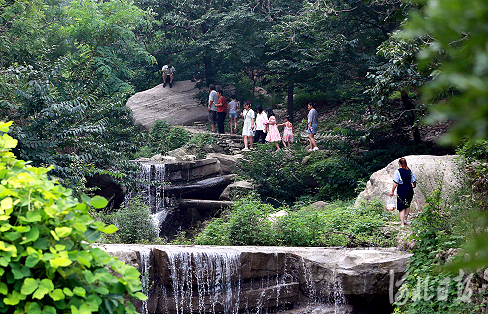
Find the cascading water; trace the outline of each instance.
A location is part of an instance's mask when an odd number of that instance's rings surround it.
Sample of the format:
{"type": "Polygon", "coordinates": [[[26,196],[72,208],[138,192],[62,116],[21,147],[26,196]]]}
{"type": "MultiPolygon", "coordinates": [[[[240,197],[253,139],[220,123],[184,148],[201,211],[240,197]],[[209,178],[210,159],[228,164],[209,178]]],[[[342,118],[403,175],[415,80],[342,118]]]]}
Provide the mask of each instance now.
{"type": "Polygon", "coordinates": [[[165,206],[164,198],[164,190],[166,183],[165,181],[166,177],[166,168],[164,163],[152,163],[142,162],[140,165],[140,171],[135,178],[138,183],[133,191],[129,191],[126,196],[124,203],[126,203],[131,199],[137,196],[141,198],[142,202],[150,208],[152,215],[152,220],[157,230],[157,234],[159,234],[159,229],[162,223],[166,218],[168,214],[168,211],[165,206]]]}
{"type": "Polygon", "coordinates": [[[239,310],[239,299],[241,291],[239,273],[239,253],[229,252],[194,252],[168,251],[169,267],[171,273],[172,285],[171,292],[177,314],[188,313],[216,313],[237,314],[239,310]]]}
{"type": "MultiPolygon", "coordinates": [[[[145,295],[149,297],[150,284],[149,279],[149,270],[151,266],[150,267],[149,261],[150,263],[151,250],[149,249],[144,249],[140,251],[141,269],[141,281],[143,292],[145,295]]],[[[143,302],[143,314],[148,314],[147,300],[143,302]]]]}

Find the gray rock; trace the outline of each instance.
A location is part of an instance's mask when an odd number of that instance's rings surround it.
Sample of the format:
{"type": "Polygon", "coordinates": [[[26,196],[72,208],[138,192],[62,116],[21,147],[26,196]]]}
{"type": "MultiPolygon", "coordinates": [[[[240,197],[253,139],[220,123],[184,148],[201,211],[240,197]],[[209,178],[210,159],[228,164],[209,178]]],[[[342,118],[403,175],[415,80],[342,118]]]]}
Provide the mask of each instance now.
{"type": "Polygon", "coordinates": [[[134,122],[150,128],[155,120],[164,120],[171,124],[178,125],[190,125],[196,121],[203,121],[207,118],[208,112],[206,106],[199,106],[196,96],[199,91],[196,87],[196,83],[189,81],[175,81],[172,88],[167,87],[163,88],[163,84],[160,84],[148,90],[136,93],[127,102],[126,106],[132,110],[134,122]]]}
{"type": "Polygon", "coordinates": [[[246,181],[238,181],[228,185],[221,194],[219,198],[221,200],[231,200],[231,194],[235,191],[248,192],[252,190],[253,186],[250,182],[246,181]]]}
{"type": "MultiPolygon", "coordinates": [[[[420,210],[425,204],[425,197],[431,195],[433,191],[441,188],[443,196],[448,197],[450,193],[457,189],[461,181],[458,175],[458,167],[454,156],[411,155],[405,157],[409,168],[413,171],[417,179],[417,185],[411,207],[414,210],[420,210]]],[[[362,201],[378,200],[386,204],[388,198],[392,188],[394,172],[398,169],[398,159],[395,159],[384,168],[372,174],[366,186],[365,190],[360,193],[355,202],[355,206],[359,206],[362,201]]]]}
{"type": "Polygon", "coordinates": [[[214,158],[219,160],[220,162],[221,169],[223,174],[230,174],[235,168],[236,162],[237,164],[238,159],[242,157],[242,155],[228,155],[220,153],[209,153],[208,155],[207,153],[207,158],[214,158]]]}
{"type": "MultiPolygon", "coordinates": [[[[177,246],[112,244],[101,247],[111,254],[123,257],[123,260],[137,267],[142,271],[146,268],[148,281],[159,283],[150,291],[148,303],[148,313],[175,313],[175,301],[195,307],[199,304],[206,309],[216,306],[222,306],[227,302],[240,309],[273,307],[283,304],[294,304],[298,301],[310,300],[318,310],[321,301],[326,301],[325,305],[337,304],[352,312],[346,301],[347,298],[366,300],[376,297],[387,298],[390,292],[390,282],[396,283],[405,272],[410,254],[392,249],[345,249],[327,248],[263,247],[177,246]],[[177,300],[173,297],[169,298],[160,298],[168,293],[172,293],[175,286],[187,287],[192,286],[195,294],[186,293],[177,300]],[[230,295],[226,295],[230,290],[205,291],[207,286],[215,284],[216,279],[221,286],[234,287],[230,295]],[[144,253],[146,257],[144,263],[141,257],[144,253]],[[134,260],[134,250],[138,259],[134,260]],[[195,296],[198,290],[199,297],[195,296]]],[[[313,311],[308,313],[330,313],[313,311]]]]}

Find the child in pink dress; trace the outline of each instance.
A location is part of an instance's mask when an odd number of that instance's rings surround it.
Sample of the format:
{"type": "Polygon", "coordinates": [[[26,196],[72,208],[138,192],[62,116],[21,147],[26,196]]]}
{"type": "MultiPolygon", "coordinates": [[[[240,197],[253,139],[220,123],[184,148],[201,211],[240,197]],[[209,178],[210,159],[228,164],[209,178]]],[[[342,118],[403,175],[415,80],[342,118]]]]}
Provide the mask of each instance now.
{"type": "Polygon", "coordinates": [[[288,116],[285,118],[285,122],[281,124],[276,125],[279,126],[285,126],[283,134],[282,142],[284,146],[285,147],[290,146],[293,141],[293,126],[291,122],[290,121],[290,116],[288,116]]]}
{"type": "Polygon", "coordinates": [[[281,141],[281,137],[276,123],[276,119],[273,112],[271,108],[270,107],[267,111],[268,117],[269,117],[267,125],[267,135],[265,140],[268,142],[275,142],[276,146],[278,150],[280,149],[279,142],[281,141]]]}

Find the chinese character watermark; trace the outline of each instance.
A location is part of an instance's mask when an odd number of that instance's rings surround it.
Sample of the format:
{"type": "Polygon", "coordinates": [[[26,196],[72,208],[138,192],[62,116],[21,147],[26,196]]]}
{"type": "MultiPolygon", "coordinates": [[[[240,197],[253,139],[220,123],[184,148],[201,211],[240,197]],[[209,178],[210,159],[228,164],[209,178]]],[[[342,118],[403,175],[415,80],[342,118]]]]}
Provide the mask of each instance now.
{"type": "Polygon", "coordinates": [[[439,281],[437,280],[433,281],[430,276],[423,278],[417,278],[417,284],[413,287],[402,287],[402,286],[406,279],[406,273],[399,279],[395,281],[395,275],[393,270],[390,271],[389,299],[391,304],[395,303],[399,305],[404,305],[410,298],[412,302],[417,302],[423,300],[427,302],[437,298],[437,301],[447,301],[449,294],[449,287],[454,281],[457,292],[457,296],[454,301],[455,303],[466,302],[464,303],[470,302],[473,292],[470,286],[473,275],[472,273],[465,276],[465,272],[461,268],[459,271],[459,275],[453,278],[448,276],[439,281]]]}

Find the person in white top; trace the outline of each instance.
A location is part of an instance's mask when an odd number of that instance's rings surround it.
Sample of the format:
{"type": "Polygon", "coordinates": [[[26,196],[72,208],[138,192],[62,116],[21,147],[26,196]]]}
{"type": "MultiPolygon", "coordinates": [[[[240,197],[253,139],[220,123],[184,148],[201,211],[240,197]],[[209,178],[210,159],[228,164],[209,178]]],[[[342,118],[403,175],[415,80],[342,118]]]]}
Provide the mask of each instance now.
{"type": "Polygon", "coordinates": [[[167,63],[169,64],[163,66],[161,72],[162,70],[163,83],[163,87],[165,87],[167,83],[168,78],[169,76],[169,87],[172,88],[172,83],[173,83],[176,71],[174,67],[173,65],[172,67],[172,63],[171,61],[167,63]]]}
{"type": "Polygon", "coordinates": [[[255,123],[255,128],[254,143],[258,143],[258,142],[261,138],[261,143],[263,144],[265,143],[266,133],[266,126],[268,122],[268,118],[266,113],[263,109],[261,105],[258,105],[256,108],[257,113],[255,123]]]}

